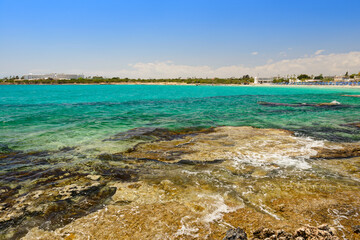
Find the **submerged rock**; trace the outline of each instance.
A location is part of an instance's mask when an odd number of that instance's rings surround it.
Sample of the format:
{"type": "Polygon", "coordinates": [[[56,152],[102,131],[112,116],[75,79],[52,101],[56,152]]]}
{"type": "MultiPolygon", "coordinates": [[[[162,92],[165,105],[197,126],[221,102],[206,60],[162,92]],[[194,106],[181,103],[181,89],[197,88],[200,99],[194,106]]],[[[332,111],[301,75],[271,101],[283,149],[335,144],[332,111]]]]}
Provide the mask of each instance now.
{"type": "Polygon", "coordinates": [[[143,127],[139,128],[136,128],[123,132],[117,134],[107,139],[102,140],[105,141],[112,141],[135,140],[171,140],[176,139],[183,138],[190,135],[195,135],[198,133],[207,132],[211,132],[213,128],[203,129],[191,128],[185,129],[178,131],[173,131],[161,128],[143,127]]]}
{"type": "MultiPolygon", "coordinates": [[[[45,180],[40,179],[32,180],[32,186],[20,188],[1,187],[0,190],[0,238],[7,236],[6,238],[18,239],[27,233],[28,229],[37,226],[43,229],[54,229],[62,226],[93,211],[102,208],[104,203],[115,193],[115,188],[106,186],[103,182],[94,181],[95,177],[99,180],[97,176],[89,177],[81,175],[72,175],[68,173],[64,173],[60,176],[55,170],[55,175],[46,175],[45,180]]],[[[37,173],[38,177],[45,176],[40,174],[37,173]]]]}
{"type": "MultiPolygon", "coordinates": [[[[313,107],[319,107],[336,106],[340,106],[341,104],[341,103],[335,100],[329,103],[295,103],[291,104],[287,103],[283,103],[267,102],[259,102],[258,104],[266,106],[281,106],[298,107],[308,107],[306,106],[313,107]]],[[[342,106],[344,106],[343,104],[342,106]]]]}
{"type": "Polygon", "coordinates": [[[141,128],[137,128],[129,130],[128,131],[119,133],[107,139],[102,140],[105,141],[119,141],[131,139],[138,139],[142,138],[147,139],[151,139],[151,135],[155,135],[157,131],[157,133],[161,132],[166,131],[165,129],[153,128],[147,128],[143,127],[141,128]]]}
{"type": "Polygon", "coordinates": [[[100,175],[87,175],[86,177],[94,181],[98,181],[101,177],[100,175]]]}
{"type": "Polygon", "coordinates": [[[240,228],[235,228],[237,229],[231,229],[226,232],[226,236],[222,239],[225,240],[247,240],[247,235],[244,230],[240,228]]]}
{"type": "Polygon", "coordinates": [[[353,123],[343,124],[343,126],[349,126],[357,128],[360,128],[360,122],[355,122],[353,123]]]}
{"type": "Polygon", "coordinates": [[[0,142],[0,153],[9,153],[14,151],[5,144],[1,144],[0,142]]]}
{"type": "Polygon", "coordinates": [[[359,234],[360,234],[360,225],[357,225],[353,226],[353,232],[359,234]]]}

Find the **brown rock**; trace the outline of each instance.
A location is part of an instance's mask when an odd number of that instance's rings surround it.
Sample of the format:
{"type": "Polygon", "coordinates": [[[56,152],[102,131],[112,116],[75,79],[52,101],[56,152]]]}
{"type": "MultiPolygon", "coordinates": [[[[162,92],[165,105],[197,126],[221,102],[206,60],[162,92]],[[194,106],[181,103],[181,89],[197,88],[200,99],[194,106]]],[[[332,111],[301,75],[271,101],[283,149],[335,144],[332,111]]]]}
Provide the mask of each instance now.
{"type": "Polygon", "coordinates": [[[260,239],[264,239],[272,237],[274,234],[276,237],[275,231],[268,228],[261,228],[259,229],[254,232],[253,233],[254,238],[260,239]]]}
{"type": "Polygon", "coordinates": [[[330,227],[327,225],[322,225],[318,227],[307,226],[297,229],[294,236],[296,240],[297,239],[300,237],[300,239],[310,239],[329,240],[338,240],[339,238],[335,236],[334,235],[334,230],[330,227]]]}
{"type": "Polygon", "coordinates": [[[343,95],[341,96],[351,97],[360,98],[360,95],[343,95]]]}
{"type": "Polygon", "coordinates": [[[317,154],[311,158],[324,158],[328,159],[337,158],[342,158],[355,157],[360,156],[360,147],[358,144],[354,144],[348,143],[350,144],[343,144],[334,148],[320,148],[322,149],[317,148],[317,154]]]}

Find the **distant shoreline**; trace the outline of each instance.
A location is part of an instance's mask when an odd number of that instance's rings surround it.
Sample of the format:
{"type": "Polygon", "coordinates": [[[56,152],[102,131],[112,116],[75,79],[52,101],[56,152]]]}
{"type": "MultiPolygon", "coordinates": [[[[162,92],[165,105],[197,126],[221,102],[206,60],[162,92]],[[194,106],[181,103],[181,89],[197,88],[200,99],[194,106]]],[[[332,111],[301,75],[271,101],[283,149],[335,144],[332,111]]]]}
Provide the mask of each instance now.
{"type": "Polygon", "coordinates": [[[0,85],[157,85],[180,86],[224,86],[247,87],[271,87],[294,88],[343,88],[356,89],[360,89],[360,86],[338,85],[284,85],[264,84],[223,84],[217,83],[219,84],[197,83],[193,83],[171,82],[110,82],[88,83],[26,83],[22,82],[16,83],[4,83],[3,81],[0,85]]]}

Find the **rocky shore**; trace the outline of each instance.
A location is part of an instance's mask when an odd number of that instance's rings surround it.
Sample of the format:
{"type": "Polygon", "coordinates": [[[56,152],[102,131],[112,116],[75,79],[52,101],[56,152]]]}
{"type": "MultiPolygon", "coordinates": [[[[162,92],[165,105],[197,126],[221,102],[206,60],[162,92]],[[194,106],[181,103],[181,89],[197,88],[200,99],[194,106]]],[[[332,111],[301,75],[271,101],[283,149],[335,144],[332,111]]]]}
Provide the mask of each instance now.
{"type": "Polygon", "coordinates": [[[0,189],[0,237],[7,239],[147,239],[222,239],[229,226],[241,226],[242,230],[234,229],[228,231],[225,239],[355,239],[359,237],[360,213],[360,147],[358,143],[347,143],[323,141],[297,136],[289,131],[278,129],[260,129],[249,127],[217,127],[208,129],[187,129],[179,131],[171,131],[164,129],[145,128],[135,129],[108,137],[103,141],[122,142],[132,142],[128,149],[115,153],[104,152],[94,156],[86,156],[76,148],[66,148],[51,152],[29,152],[13,151],[5,146],[0,156],[0,166],[9,169],[1,172],[0,181],[4,184],[0,189]],[[326,224],[312,228],[320,223],[326,224]]]}

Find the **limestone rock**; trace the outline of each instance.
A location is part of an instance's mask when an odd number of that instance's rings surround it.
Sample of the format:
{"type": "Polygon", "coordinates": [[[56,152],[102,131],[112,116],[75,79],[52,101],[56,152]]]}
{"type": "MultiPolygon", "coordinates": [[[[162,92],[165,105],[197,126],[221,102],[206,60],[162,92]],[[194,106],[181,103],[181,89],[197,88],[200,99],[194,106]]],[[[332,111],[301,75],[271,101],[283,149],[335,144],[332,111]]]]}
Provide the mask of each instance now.
{"type": "Polygon", "coordinates": [[[301,238],[307,240],[305,239],[310,239],[329,240],[336,240],[340,239],[338,237],[333,234],[335,234],[335,230],[327,225],[322,225],[318,227],[307,226],[297,229],[294,235],[295,239],[301,238]]]}
{"type": "Polygon", "coordinates": [[[360,156],[360,148],[359,144],[348,143],[346,144],[339,144],[333,147],[333,149],[330,145],[328,148],[315,148],[316,151],[317,149],[317,154],[311,158],[322,158],[329,159],[338,158],[342,158],[355,157],[360,156]]]}
{"type": "Polygon", "coordinates": [[[253,233],[253,240],[270,239],[288,240],[292,240],[293,239],[293,235],[282,230],[275,231],[271,229],[267,228],[260,228],[253,233]]]}
{"type": "Polygon", "coordinates": [[[225,240],[247,240],[247,235],[244,230],[238,227],[239,228],[230,229],[226,232],[226,236],[222,239],[225,240]]]}

